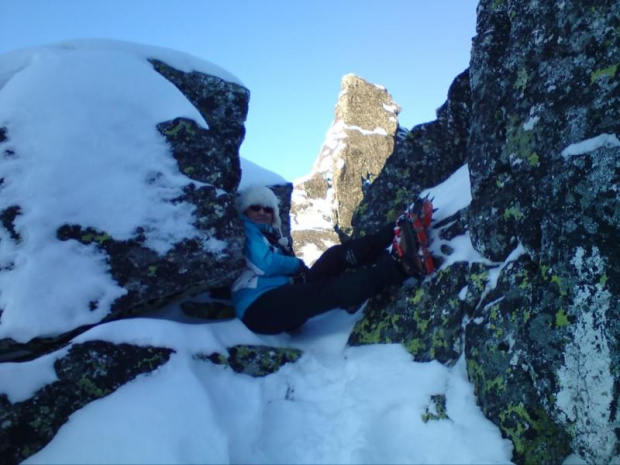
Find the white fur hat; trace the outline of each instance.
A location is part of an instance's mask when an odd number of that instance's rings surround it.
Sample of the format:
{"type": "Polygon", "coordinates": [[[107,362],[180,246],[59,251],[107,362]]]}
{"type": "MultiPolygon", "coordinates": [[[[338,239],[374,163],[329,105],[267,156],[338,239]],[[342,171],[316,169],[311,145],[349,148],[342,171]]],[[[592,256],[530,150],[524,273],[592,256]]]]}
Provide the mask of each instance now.
{"type": "Polygon", "coordinates": [[[274,212],[272,225],[276,228],[281,228],[281,221],[279,211],[279,201],[278,199],[271,189],[263,185],[252,185],[238,192],[237,207],[239,212],[242,213],[246,211],[251,205],[258,205],[273,208],[274,212]]]}

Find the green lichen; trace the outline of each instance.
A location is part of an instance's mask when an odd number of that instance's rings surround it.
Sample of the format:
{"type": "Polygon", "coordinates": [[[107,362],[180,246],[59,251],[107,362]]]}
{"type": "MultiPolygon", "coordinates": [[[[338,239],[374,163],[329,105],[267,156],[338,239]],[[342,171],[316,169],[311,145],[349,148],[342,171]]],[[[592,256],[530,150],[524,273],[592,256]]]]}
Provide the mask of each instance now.
{"type": "Polygon", "coordinates": [[[606,78],[608,79],[612,79],[616,76],[618,68],[618,64],[615,64],[608,67],[596,70],[591,73],[591,84],[592,84],[600,79],[606,78]]]}
{"type": "Polygon", "coordinates": [[[564,309],[561,309],[556,313],[555,318],[555,324],[556,328],[562,328],[569,325],[570,323],[568,316],[565,311],[564,309]]]}
{"type": "Polygon", "coordinates": [[[423,333],[427,331],[431,323],[431,318],[421,315],[422,312],[418,311],[419,310],[414,310],[413,314],[413,318],[416,324],[416,329],[421,332],[423,333]]]}
{"type": "Polygon", "coordinates": [[[193,137],[197,135],[197,132],[192,124],[188,121],[181,119],[177,120],[176,124],[164,132],[165,135],[173,138],[179,135],[180,131],[193,137]]]}
{"type": "Polygon", "coordinates": [[[189,176],[195,172],[195,168],[191,166],[186,166],[188,167],[184,167],[182,171],[183,171],[184,174],[189,176]]]}
{"type": "Polygon", "coordinates": [[[415,295],[411,298],[409,300],[412,304],[417,305],[421,302],[423,297],[424,297],[425,292],[423,288],[418,288],[415,293],[415,295]]]}
{"type": "Polygon", "coordinates": [[[102,389],[95,384],[91,379],[85,377],[85,378],[80,379],[77,383],[79,389],[86,394],[95,398],[100,398],[106,396],[109,392],[109,391],[102,389]]]}
{"type": "Polygon", "coordinates": [[[394,204],[396,206],[386,214],[386,220],[388,223],[393,222],[403,213],[404,208],[410,202],[411,196],[410,192],[402,188],[401,188],[396,192],[394,204]]]}
{"type": "Polygon", "coordinates": [[[524,215],[520,210],[518,207],[507,207],[503,214],[503,219],[508,220],[512,218],[518,221],[524,217],[524,215]]]}
{"type": "Polygon", "coordinates": [[[556,285],[562,297],[566,297],[568,294],[565,285],[562,280],[558,275],[553,275],[551,278],[551,283],[556,285]]]}
{"type": "Polygon", "coordinates": [[[541,406],[533,408],[530,406],[526,407],[521,403],[508,405],[499,415],[501,429],[512,441],[517,456],[521,457],[520,463],[555,463],[550,454],[561,455],[567,455],[569,451],[567,441],[563,441],[558,438],[559,428],[550,418],[541,406]],[[548,444],[555,444],[556,450],[550,452],[548,444]]]}
{"type": "Polygon", "coordinates": [[[485,289],[486,285],[489,280],[489,274],[488,270],[480,273],[473,273],[470,275],[470,279],[473,284],[478,291],[482,291],[485,289]]]}
{"type": "Polygon", "coordinates": [[[602,286],[606,286],[605,285],[609,278],[608,278],[607,274],[603,274],[599,280],[599,284],[602,286]]]}
{"type": "Polygon", "coordinates": [[[101,245],[108,241],[112,239],[111,236],[106,233],[97,234],[93,233],[88,233],[80,237],[81,242],[85,244],[89,244],[95,242],[101,245]]]}
{"type": "Polygon", "coordinates": [[[438,329],[433,332],[431,343],[431,347],[429,352],[431,359],[434,359],[437,353],[445,351],[448,347],[448,343],[446,339],[446,336],[443,330],[438,329]]]}
{"type": "Polygon", "coordinates": [[[108,241],[112,239],[112,237],[106,233],[97,234],[93,233],[88,233],[80,236],[80,241],[85,244],[89,244],[95,242],[101,245],[108,241]]]}
{"type": "Polygon", "coordinates": [[[207,355],[201,353],[194,355],[193,359],[209,361],[217,365],[222,365],[230,368],[238,373],[254,377],[263,377],[276,372],[285,364],[295,362],[301,357],[302,353],[299,349],[295,349],[277,348],[265,346],[256,346],[238,345],[228,349],[229,353],[228,357],[218,353],[207,355]]]}
{"type": "Polygon", "coordinates": [[[149,277],[153,277],[156,275],[158,268],[157,266],[149,266],[148,269],[147,274],[149,277]]]}
{"type": "Polygon", "coordinates": [[[451,418],[447,415],[446,400],[446,395],[431,395],[431,401],[432,405],[427,406],[424,413],[421,418],[424,423],[431,421],[447,420],[451,418]]]}
{"type": "Polygon", "coordinates": [[[414,356],[414,357],[422,353],[426,350],[426,344],[423,340],[418,338],[414,338],[414,339],[407,341],[403,346],[406,350],[414,356]]]}
{"type": "Polygon", "coordinates": [[[378,324],[372,324],[367,320],[363,320],[355,329],[359,345],[369,344],[390,343],[392,342],[387,335],[390,331],[398,328],[398,319],[397,315],[393,315],[387,316],[387,315],[382,318],[378,324]]]}
{"type": "Polygon", "coordinates": [[[537,166],[535,162],[539,161],[539,155],[532,150],[533,146],[533,140],[534,136],[532,131],[524,130],[521,119],[514,116],[509,119],[505,149],[505,153],[516,158],[526,162],[533,166],[537,166]]]}
{"type": "Polygon", "coordinates": [[[522,68],[518,71],[517,76],[517,78],[513,86],[514,90],[521,90],[525,88],[527,86],[529,79],[528,71],[526,69],[522,68]]]}
{"type": "Polygon", "coordinates": [[[94,234],[84,234],[80,239],[82,243],[87,243],[85,244],[91,243],[94,239],[94,234]]]}
{"type": "Polygon", "coordinates": [[[363,202],[357,206],[354,213],[354,216],[361,216],[365,215],[369,207],[369,204],[363,202]]]}
{"type": "Polygon", "coordinates": [[[529,280],[529,275],[525,270],[521,270],[517,273],[516,277],[516,281],[517,279],[519,289],[524,290],[528,289],[531,285],[530,281],[529,280]]]}
{"type": "Polygon", "coordinates": [[[511,176],[509,174],[505,173],[500,173],[496,179],[496,186],[499,190],[500,189],[504,188],[509,182],[511,180],[511,176]]]}

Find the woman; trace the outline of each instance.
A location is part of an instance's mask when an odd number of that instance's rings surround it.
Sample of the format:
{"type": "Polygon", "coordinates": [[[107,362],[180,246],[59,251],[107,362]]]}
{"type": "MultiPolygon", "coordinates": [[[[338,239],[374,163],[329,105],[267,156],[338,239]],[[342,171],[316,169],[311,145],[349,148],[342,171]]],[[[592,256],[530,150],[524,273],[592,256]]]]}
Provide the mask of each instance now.
{"type": "Polygon", "coordinates": [[[232,300],[238,317],[254,332],[265,334],[274,334],[298,328],[310,318],[336,308],[345,308],[358,305],[392,285],[400,285],[407,277],[419,275],[420,269],[417,259],[417,246],[410,222],[400,218],[398,224],[401,230],[398,246],[392,254],[385,250],[394,240],[394,225],[389,224],[377,233],[334,246],[324,252],[312,267],[308,269],[301,259],[296,258],[280,230],[279,203],[274,193],[266,186],[252,186],[241,192],[237,204],[245,227],[246,239],[244,250],[247,268],[232,286],[232,300]]]}

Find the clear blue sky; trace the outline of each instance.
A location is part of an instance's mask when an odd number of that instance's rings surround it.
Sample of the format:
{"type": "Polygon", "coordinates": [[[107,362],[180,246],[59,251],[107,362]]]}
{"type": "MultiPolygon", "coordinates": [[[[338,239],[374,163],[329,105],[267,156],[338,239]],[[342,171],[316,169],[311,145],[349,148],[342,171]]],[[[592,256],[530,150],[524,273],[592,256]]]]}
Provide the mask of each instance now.
{"type": "Polygon", "coordinates": [[[407,128],[435,119],[435,110],[445,101],[448,88],[454,77],[468,66],[478,0],[79,0],[0,0],[0,53],[19,48],[78,38],[110,38],[166,47],[183,51],[217,64],[237,76],[251,91],[250,109],[246,126],[247,134],[240,153],[244,157],[291,180],[309,173],[331,123],[343,74],[354,73],[373,83],[385,86],[401,109],[400,125],[407,128]]]}

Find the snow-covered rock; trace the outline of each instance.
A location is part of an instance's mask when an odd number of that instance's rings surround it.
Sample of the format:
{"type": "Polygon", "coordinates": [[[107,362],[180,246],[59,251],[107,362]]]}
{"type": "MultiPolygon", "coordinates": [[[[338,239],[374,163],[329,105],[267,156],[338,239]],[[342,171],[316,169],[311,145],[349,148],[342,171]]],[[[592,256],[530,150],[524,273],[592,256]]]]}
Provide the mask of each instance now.
{"type": "Polygon", "coordinates": [[[227,285],[236,275],[241,265],[242,230],[234,208],[234,194],[240,179],[238,148],[243,140],[249,93],[233,75],[212,64],[172,50],[106,40],[82,40],[10,52],[0,57],[0,285],[0,352],[4,359],[36,351],[38,345],[105,320],[138,314],[181,294],[227,285]]]}

